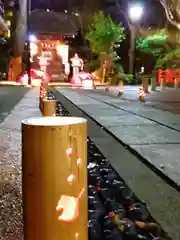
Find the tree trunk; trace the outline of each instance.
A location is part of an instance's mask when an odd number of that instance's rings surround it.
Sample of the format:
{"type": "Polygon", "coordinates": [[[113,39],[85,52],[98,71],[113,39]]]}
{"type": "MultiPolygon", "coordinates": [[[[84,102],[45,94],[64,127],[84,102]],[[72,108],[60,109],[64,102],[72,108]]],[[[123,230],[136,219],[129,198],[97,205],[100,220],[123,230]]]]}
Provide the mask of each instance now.
{"type": "Polygon", "coordinates": [[[12,53],[11,58],[9,63],[8,80],[9,81],[15,81],[17,77],[20,73],[22,70],[22,56],[24,49],[25,39],[27,27],[27,0],[19,0],[19,8],[17,12],[17,18],[16,27],[13,38],[13,42],[12,53]]]}
{"type": "MultiPolygon", "coordinates": [[[[106,75],[109,74],[112,69],[113,65],[112,61],[112,57],[111,54],[103,53],[102,53],[100,61],[101,68],[102,70],[101,82],[103,85],[106,79],[106,75]]],[[[109,82],[108,83],[109,85],[109,82]]]]}
{"type": "Polygon", "coordinates": [[[135,53],[136,48],[136,44],[137,28],[135,26],[131,25],[130,29],[131,33],[130,43],[129,58],[129,73],[132,74],[133,74],[134,70],[135,53]]]}

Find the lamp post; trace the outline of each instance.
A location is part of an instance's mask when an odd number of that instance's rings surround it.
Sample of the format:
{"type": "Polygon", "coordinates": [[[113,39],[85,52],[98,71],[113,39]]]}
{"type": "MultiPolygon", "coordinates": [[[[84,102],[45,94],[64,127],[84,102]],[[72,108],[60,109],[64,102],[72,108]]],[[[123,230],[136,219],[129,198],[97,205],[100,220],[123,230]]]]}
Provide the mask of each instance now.
{"type": "Polygon", "coordinates": [[[128,13],[130,21],[130,27],[131,35],[130,42],[129,59],[129,73],[133,75],[133,80],[135,80],[136,76],[136,42],[138,26],[139,22],[141,19],[144,10],[142,6],[137,4],[133,4],[129,6],[129,8],[128,13]]]}

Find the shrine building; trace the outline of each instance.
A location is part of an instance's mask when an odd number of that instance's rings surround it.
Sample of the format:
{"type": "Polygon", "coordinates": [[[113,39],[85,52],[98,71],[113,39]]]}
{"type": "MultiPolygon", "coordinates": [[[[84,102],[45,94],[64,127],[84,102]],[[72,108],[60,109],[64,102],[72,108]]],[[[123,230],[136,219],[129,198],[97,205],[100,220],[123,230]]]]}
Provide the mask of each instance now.
{"type": "Polygon", "coordinates": [[[35,10],[31,13],[29,22],[30,22],[29,30],[30,34],[29,38],[30,40],[31,67],[38,67],[46,70],[50,74],[52,81],[58,81],[61,77],[62,73],[68,74],[69,70],[69,50],[68,39],[72,38],[76,35],[77,31],[77,27],[74,25],[73,21],[70,20],[66,14],[62,13],[57,13],[53,11],[35,10]]]}

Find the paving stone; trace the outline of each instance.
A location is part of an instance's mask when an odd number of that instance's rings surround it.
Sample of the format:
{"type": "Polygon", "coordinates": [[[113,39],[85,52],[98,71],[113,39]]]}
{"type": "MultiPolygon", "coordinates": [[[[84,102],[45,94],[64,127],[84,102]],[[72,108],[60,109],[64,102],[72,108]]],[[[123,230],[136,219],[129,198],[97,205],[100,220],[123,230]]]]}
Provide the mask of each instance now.
{"type": "Polygon", "coordinates": [[[157,124],[153,124],[155,125],[137,126],[112,126],[107,128],[117,137],[125,143],[129,145],[134,144],[147,144],[174,143],[180,143],[180,133],[157,124]]]}
{"type": "Polygon", "coordinates": [[[96,107],[89,105],[91,106],[85,107],[80,106],[82,105],[76,105],[78,106],[83,110],[95,117],[98,116],[116,116],[121,115],[121,116],[125,115],[129,115],[131,114],[124,111],[118,110],[114,108],[111,107],[107,108],[107,107],[103,109],[104,108],[94,108],[96,107]]]}
{"type": "Polygon", "coordinates": [[[101,122],[101,124],[102,124],[108,127],[108,128],[114,125],[118,126],[116,127],[123,126],[134,126],[141,125],[139,126],[150,124],[155,124],[155,123],[151,121],[134,115],[130,114],[122,116],[123,115],[119,116],[115,115],[116,116],[102,116],[100,111],[100,117],[97,116],[97,120],[101,122]]]}
{"type": "MultiPolygon", "coordinates": [[[[127,101],[121,102],[121,100],[119,100],[119,103],[117,100],[111,103],[111,104],[115,106],[123,109],[126,111],[128,111],[144,117],[146,117],[156,121],[167,125],[171,127],[173,127],[179,131],[180,131],[180,116],[179,114],[175,114],[168,111],[164,111],[160,109],[156,109],[152,107],[148,107],[142,103],[128,102],[127,101]]],[[[99,100],[100,99],[108,103],[109,103],[109,100],[104,99],[104,96],[99,96],[99,100]]],[[[110,96],[109,98],[111,98],[110,96]]],[[[93,95],[94,97],[94,94],[93,95]]]]}
{"type": "Polygon", "coordinates": [[[146,159],[170,178],[179,185],[180,185],[180,144],[173,144],[175,145],[169,144],[159,144],[155,145],[151,144],[152,145],[132,145],[130,146],[146,159]]]}

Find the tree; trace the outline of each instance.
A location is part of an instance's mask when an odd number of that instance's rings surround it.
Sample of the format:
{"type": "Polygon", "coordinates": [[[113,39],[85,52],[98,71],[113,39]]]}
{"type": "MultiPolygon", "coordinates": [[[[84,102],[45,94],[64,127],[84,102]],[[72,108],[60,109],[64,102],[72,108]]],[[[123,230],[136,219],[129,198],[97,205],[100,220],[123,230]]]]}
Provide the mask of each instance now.
{"type": "Polygon", "coordinates": [[[113,64],[113,57],[115,50],[119,45],[125,38],[125,34],[123,26],[119,23],[114,22],[110,16],[105,16],[105,15],[102,11],[98,11],[93,17],[92,22],[86,35],[86,40],[88,40],[91,50],[99,56],[101,60],[101,64],[103,79],[104,81],[104,76],[112,70],[113,64]]]}
{"type": "Polygon", "coordinates": [[[122,25],[120,23],[116,23],[112,20],[110,16],[105,16],[103,12],[99,10],[93,17],[92,22],[86,35],[86,39],[89,41],[92,51],[99,55],[102,53],[112,54],[114,47],[116,47],[116,44],[120,44],[125,37],[124,29],[122,25]]]}
{"type": "Polygon", "coordinates": [[[151,35],[138,38],[137,43],[137,49],[138,49],[142,52],[153,55],[155,57],[156,61],[156,68],[159,68],[163,66],[170,68],[179,68],[180,66],[179,60],[180,56],[180,45],[179,41],[176,41],[175,37],[173,32],[169,31],[166,30],[168,29],[163,29],[151,35]]]}
{"type": "Polygon", "coordinates": [[[24,50],[25,38],[27,27],[27,0],[20,0],[16,1],[12,0],[13,1],[7,1],[5,8],[7,7],[9,10],[7,11],[14,15],[14,16],[11,23],[12,27],[12,34],[11,32],[12,42],[11,59],[10,59],[8,75],[8,80],[12,81],[16,80],[17,76],[18,76],[22,69],[22,55],[24,50]]]}
{"type": "Polygon", "coordinates": [[[172,25],[176,27],[180,30],[180,1],[178,0],[160,0],[161,3],[165,10],[166,15],[168,20],[172,25]]]}
{"type": "Polygon", "coordinates": [[[163,58],[158,59],[157,63],[156,64],[157,67],[160,67],[166,65],[166,67],[173,69],[179,69],[180,67],[179,58],[180,60],[180,48],[178,48],[166,54],[165,55],[163,58]]]}
{"type": "Polygon", "coordinates": [[[166,30],[167,29],[162,29],[151,35],[147,36],[140,37],[137,39],[136,46],[138,50],[145,53],[150,54],[154,56],[156,60],[157,63],[158,61],[158,60],[162,58],[173,49],[171,47],[169,44],[168,39],[168,34],[166,30]]]}

